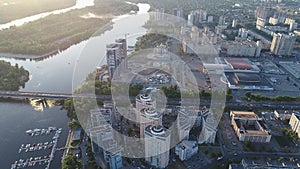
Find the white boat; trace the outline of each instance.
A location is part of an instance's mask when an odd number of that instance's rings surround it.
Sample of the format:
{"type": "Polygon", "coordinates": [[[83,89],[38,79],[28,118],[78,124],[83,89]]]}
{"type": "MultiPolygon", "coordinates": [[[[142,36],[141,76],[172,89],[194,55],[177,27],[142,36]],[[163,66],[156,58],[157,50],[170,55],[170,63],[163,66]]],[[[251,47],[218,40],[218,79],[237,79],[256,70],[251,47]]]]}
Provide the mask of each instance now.
{"type": "Polygon", "coordinates": [[[34,131],[30,130],[27,130],[26,133],[28,134],[30,134],[34,131]]]}
{"type": "Polygon", "coordinates": [[[40,132],[42,130],[37,128],[32,131],[36,132],[40,132]]]}

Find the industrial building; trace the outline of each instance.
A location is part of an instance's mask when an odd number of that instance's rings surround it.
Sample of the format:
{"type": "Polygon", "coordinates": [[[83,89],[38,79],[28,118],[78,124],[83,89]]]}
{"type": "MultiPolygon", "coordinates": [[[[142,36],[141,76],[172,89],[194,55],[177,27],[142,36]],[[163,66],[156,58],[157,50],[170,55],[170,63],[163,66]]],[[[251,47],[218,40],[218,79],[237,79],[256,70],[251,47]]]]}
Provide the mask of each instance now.
{"type": "Polygon", "coordinates": [[[261,77],[262,76],[258,73],[242,73],[236,72],[238,73],[230,72],[225,72],[225,79],[229,88],[232,89],[236,89],[255,90],[274,90],[272,86],[268,81],[261,77]]]}

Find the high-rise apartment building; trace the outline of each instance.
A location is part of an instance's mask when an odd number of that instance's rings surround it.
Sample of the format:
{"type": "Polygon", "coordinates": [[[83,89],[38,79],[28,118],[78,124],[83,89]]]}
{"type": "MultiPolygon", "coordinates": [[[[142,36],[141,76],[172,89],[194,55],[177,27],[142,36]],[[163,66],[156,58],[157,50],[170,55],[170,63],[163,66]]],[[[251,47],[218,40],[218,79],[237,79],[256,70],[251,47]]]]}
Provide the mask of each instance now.
{"type": "Polygon", "coordinates": [[[139,121],[140,125],[140,138],[144,138],[145,136],[145,128],[150,125],[162,125],[162,113],[158,112],[156,109],[152,108],[145,108],[140,111],[139,121]]]}
{"type": "Polygon", "coordinates": [[[111,79],[113,77],[119,65],[122,63],[123,66],[120,68],[123,69],[126,67],[125,61],[127,57],[127,46],[126,39],[118,39],[114,42],[116,43],[108,44],[106,47],[106,58],[108,69],[108,73],[111,79]]]}
{"type": "Polygon", "coordinates": [[[160,125],[150,125],[145,128],[145,158],[148,163],[153,166],[157,168],[165,168],[168,167],[170,151],[169,153],[170,145],[170,133],[164,128],[160,125]]]}
{"type": "Polygon", "coordinates": [[[145,93],[147,94],[140,94],[137,96],[136,97],[136,107],[138,114],[142,109],[147,108],[156,108],[156,100],[155,100],[150,96],[152,95],[145,93]]]}
{"type": "Polygon", "coordinates": [[[271,45],[271,49],[270,47],[271,52],[277,55],[281,55],[286,56],[291,55],[292,50],[294,46],[296,38],[294,34],[287,35],[287,34],[278,33],[273,35],[273,39],[271,45]]]}

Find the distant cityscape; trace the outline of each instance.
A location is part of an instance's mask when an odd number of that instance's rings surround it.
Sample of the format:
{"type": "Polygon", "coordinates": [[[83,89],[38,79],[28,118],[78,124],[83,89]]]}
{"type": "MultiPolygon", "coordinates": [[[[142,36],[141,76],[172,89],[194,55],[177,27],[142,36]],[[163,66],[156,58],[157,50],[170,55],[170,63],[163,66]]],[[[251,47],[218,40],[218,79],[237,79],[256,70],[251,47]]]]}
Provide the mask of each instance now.
{"type": "MultiPolygon", "coordinates": [[[[214,112],[208,107],[185,107],[169,105],[165,110],[157,110],[156,101],[148,92],[136,96],[134,111],[128,111],[134,118],[124,123],[113,102],[105,102],[102,109],[107,109],[107,104],[111,105],[108,111],[102,113],[95,111],[91,112],[92,127],[91,132],[92,140],[95,144],[94,153],[98,154],[103,168],[168,168],[182,162],[187,168],[198,168],[194,161],[198,159],[209,168],[226,168],[225,164],[229,162],[228,168],[232,169],[245,168],[296,168],[300,167],[298,151],[298,138],[291,137],[292,133],[299,133],[299,107],[295,106],[285,107],[284,103],[277,105],[265,103],[254,105],[250,102],[253,92],[270,97],[283,96],[295,97],[299,96],[299,74],[300,70],[299,61],[299,52],[296,47],[300,44],[296,39],[299,34],[297,21],[291,17],[286,10],[280,8],[281,1],[276,1],[278,7],[270,7],[262,4],[270,2],[251,1],[247,2],[235,3],[231,10],[223,9],[228,12],[220,17],[216,23],[216,16],[211,15],[203,9],[186,12],[181,8],[174,8],[170,14],[180,18],[186,19],[186,24],[181,26],[181,34],[184,38],[180,44],[184,57],[198,55],[189,47],[195,42],[201,46],[207,44],[213,45],[220,57],[209,63],[199,63],[195,70],[200,72],[201,76],[205,77],[212,75],[220,77],[220,81],[226,84],[229,90],[232,90],[233,100],[228,102],[234,103],[225,112],[219,125],[215,125],[214,112]],[[130,154],[129,150],[124,151],[124,147],[120,147],[118,137],[113,134],[113,129],[129,136],[145,138],[145,142],[139,148],[144,151],[144,159],[132,159],[125,157],[130,154]],[[255,27],[249,27],[249,22],[239,13],[248,2],[258,6],[255,11],[248,11],[256,18],[255,27]],[[164,126],[166,117],[172,119],[171,116],[177,117],[176,127],[176,134],[168,132],[168,126],[164,126]],[[170,147],[173,140],[180,140],[174,148],[170,147]],[[292,143],[285,147],[283,138],[292,143]],[[200,37],[207,37],[209,41],[203,41],[200,37]],[[228,15],[234,16],[233,20],[228,20],[228,15]],[[114,143],[108,148],[106,142],[114,143]],[[136,119],[140,124],[133,123],[136,119]],[[296,95],[289,95],[293,91],[296,95]],[[113,155],[108,151],[113,150],[113,155]],[[106,128],[99,124],[105,124],[106,128]],[[270,94],[274,90],[274,95],[270,94]],[[243,97],[247,101],[242,101],[243,97]],[[257,111],[247,111],[251,109],[257,111]],[[205,148],[209,150],[203,152],[205,148]]],[[[124,70],[131,66],[131,61],[127,61],[126,46],[126,39],[119,39],[113,44],[107,45],[107,52],[106,56],[108,75],[101,74],[101,79],[118,76],[117,68],[124,70]]],[[[156,70],[144,72],[149,79],[136,78],[134,83],[139,83],[147,87],[154,87],[167,86],[172,84],[171,75],[165,72],[156,70]]],[[[162,55],[167,56],[172,47],[164,43],[153,48],[154,55],[162,55]]],[[[156,8],[155,20],[163,22],[167,15],[164,8],[156,8]]],[[[207,83],[202,86],[198,84],[200,89],[210,90],[213,85],[207,83]]]]}

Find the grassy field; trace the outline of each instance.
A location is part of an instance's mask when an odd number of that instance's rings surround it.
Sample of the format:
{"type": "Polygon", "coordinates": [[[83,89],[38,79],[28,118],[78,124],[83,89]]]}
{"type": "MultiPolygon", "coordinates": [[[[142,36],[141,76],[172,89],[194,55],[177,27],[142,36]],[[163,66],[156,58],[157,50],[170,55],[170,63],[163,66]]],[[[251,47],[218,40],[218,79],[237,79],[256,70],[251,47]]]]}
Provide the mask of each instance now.
{"type": "Polygon", "coordinates": [[[1,31],[0,32],[0,53],[26,54],[41,55],[48,54],[59,50],[63,50],[75,44],[87,39],[95,33],[100,28],[109,23],[113,15],[118,15],[127,13],[131,10],[137,10],[136,6],[128,4],[121,0],[95,0],[95,6],[71,11],[63,14],[55,15],[51,15],[45,18],[23,25],[19,27],[15,27],[1,31]],[[90,13],[97,17],[83,17],[90,13]]]}
{"type": "Polygon", "coordinates": [[[18,19],[36,14],[44,12],[52,11],[53,10],[66,8],[75,5],[75,0],[13,0],[15,1],[7,0],[0,0],[0,24],[6,23],[13,20],[18,19]]]}

